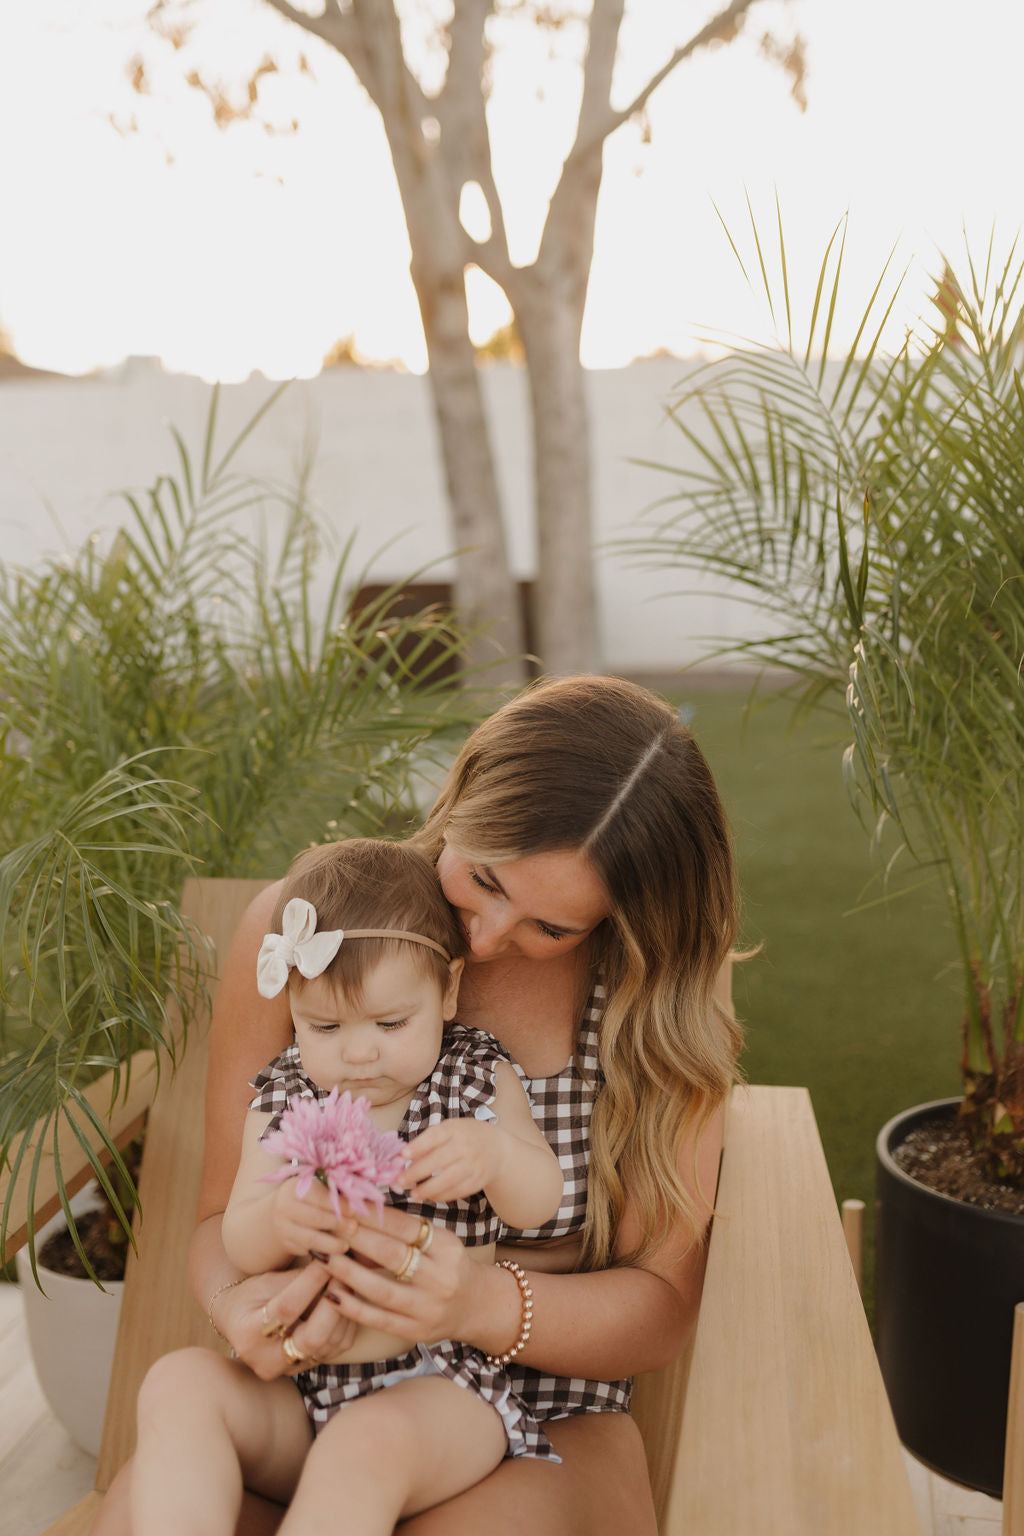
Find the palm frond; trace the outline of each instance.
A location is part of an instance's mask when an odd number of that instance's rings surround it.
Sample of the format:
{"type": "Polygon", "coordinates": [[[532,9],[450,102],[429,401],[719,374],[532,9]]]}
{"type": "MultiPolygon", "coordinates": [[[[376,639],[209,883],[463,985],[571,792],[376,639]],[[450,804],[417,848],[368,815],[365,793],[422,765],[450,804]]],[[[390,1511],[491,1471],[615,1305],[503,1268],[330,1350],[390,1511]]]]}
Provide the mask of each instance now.
{"type": "MultiPolygon", "coordinates": [[[[844,681],[851,738],[843,771],[865,827],[895,829],[906,853],[944,879],[965,978],[966,1058],[973,1072],[1024,1072],[1024,692],[1024,395],[1018,375],[1024,353],[1024,265],[1014,247],[1000,260],[991,241],[981,264],[968,251],[963,281],[946,260],[936,296],[939,323],[923,323],[888,355],[881,345],[901,283],[890,255],[842,357],[828,357],[839,291],[846,226],[834,229],[818,271],[806,340],[792,338],[792,298],[780,224],[781,279],[774,293],[763,242],[755,229],[754,250],[772,315],[786,318],[776,346],[743,345],[695,371],[668,406],[689,456],[683,465],[665,466],[675,485],[652,511],[648,526],[616,544],[633,559],[713,574],[732,596],[739,589],[760,614],[747,638],[718,649],[786,672],[794,699],[804,706],[831,685],[844,681]],[[1003,1055],[994,1068],[982,1018],[1001,1002],[1009,1016],[1003,1055]]],[[[1024,1181],[1024,1117],[1012,1176],[1024,1181]]]]}

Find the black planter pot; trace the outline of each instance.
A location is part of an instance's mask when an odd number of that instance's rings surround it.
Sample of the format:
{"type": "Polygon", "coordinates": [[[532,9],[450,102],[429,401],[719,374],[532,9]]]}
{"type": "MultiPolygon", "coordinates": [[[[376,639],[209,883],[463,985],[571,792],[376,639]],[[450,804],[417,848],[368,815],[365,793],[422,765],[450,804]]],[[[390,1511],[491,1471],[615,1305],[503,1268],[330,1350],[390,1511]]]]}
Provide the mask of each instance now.
{"type": "Polygon", "coordinates": [[[876,1146],[877,1243],[876,1312],[879,1360],[900,1437],[914,1455],[946,1478],[1001,1498],[1014,1307],[1024,1299],[1024,1216],[988,1211],[922,1187],[895,1164],[891,1153],[922,1121],[955,1114],[960,1100],[950,1099],[917,1106],[892,1119],[880,1132],[876,1146]]]}

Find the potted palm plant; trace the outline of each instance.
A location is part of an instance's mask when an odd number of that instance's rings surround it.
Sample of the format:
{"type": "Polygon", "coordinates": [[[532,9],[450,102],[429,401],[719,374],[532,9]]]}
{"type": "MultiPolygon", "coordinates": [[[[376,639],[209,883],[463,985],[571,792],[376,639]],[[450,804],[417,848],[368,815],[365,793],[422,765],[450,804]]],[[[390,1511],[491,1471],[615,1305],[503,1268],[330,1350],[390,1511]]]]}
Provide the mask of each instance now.
{"type": "Polygon", "coordinates": [[[876,1322],[881,1363],[903,1443],[943,1474],[998,1496],[1001,1489],[1013,1306],[1024,1297],[1024,508],[1024,400],[1019,373],[1024,335],[1020,261],[966,258],[962,276],[946,264],[936,284],[934,312],[891,347],[884,343],[900,283],[882,274],[847,355],[831,358],[829,348],[839,301],[845,224],[838,226],[821,263],[805,336],[796,341],[780,220],[778,282],[755,226],[759,279],[774,313],[785,317],[785,336],[774,346],[742,345],[693,371],[669,406],[690,451],[650,531],[627,541],[632,555],[713,574],[753,603],[750,638],[724,647],[786,675],[798,706],[845,698],[844,775],[864,826],[891,867],[910,863],[941,881],[950,914],[964,1001],[959,1043],[963,1097],[919,1107],[885,1127],[878,1139],[876,1322]]]}
{"type": "MultiPolygon", "coordinates": [[[[323,529],[306,505],[304,477],[294,493],[253,483],[236,470],[238,451],[277,392],[221,454],[216,451],[218,396],[214,391],[201,455],[192,455],[177,435],[178,471],[159,478],[144,497],[127,497],[123,522],[109,539],[92,537],[73,555],[26,570],[0,565],[0,1078],[0,1163],[7,1178],[0,1218],[1,1258],[16,1189],[28,1187],[30,1212],[42,1159],[53,1151],[61,1206],[84,1274],[100,1279],[90,1230],[128,1242],[135,1191],[130,1168],[107,1125],[104,1109],[123,1097],[143,1056],[170,1070],[208,963],[201,937],[191,930],[178,907],[184,874],[274,877],[304,844],[350,834],[397,835],[415,818],[414,780],[434,755],[441,757],[479,716],[473,689],[450,684],[464,642],[448,614],[432,608],[400,617],[399,584],[357,607],[361,575],[350,570],[351,541],[329,559],[323,529]],[[60,1170],[59,1133],[70,1126],[78,1138],[98,1129],[100,1146],[90,1159],[108,1212],[98,1223],[73,1214],[60,1170]],[[97,1104],[95,1085],[106,1073],[106,1100],[97,1104]]],[[[40,1278],[31,1230],[22,1276],[40,1278]]]]}

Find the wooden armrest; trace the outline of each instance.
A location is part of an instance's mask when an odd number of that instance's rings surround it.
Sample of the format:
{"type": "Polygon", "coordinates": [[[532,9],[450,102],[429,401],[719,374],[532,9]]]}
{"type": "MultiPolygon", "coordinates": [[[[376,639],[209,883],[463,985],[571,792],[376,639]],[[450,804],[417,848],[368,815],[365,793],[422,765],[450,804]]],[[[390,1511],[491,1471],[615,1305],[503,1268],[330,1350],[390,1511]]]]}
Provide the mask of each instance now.
{"type": "Polygon", "coordinates": [[[808,1093],[804,1088],[737,1087],[727,1115],[722,1167],[705,1284],[685,1388],[681,1427],[671,1464],[662,1470],[661,1530],[674,1536],[891,1536],[921,1536],[901,1451],[848,1253],[808,1093]]]}

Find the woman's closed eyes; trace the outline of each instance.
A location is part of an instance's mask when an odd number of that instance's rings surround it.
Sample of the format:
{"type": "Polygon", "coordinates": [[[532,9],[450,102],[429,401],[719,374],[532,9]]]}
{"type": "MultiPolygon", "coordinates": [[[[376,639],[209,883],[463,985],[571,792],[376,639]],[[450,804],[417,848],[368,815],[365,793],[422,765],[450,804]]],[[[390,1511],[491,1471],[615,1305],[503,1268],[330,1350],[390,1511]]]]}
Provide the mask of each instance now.
{"type": "MultiPolygon", "coordinates": [[[[492,895],[502,895],[506,894],[498,887],[486,881],[475,868],[471,868],[470,873],[471,879],[479,888],[492,895]]],[[[562,939],[566,936],[563,931],[553,928],[541,920],[535,920],[535,925],[544,936],[557,941],[562,939]]]]}

